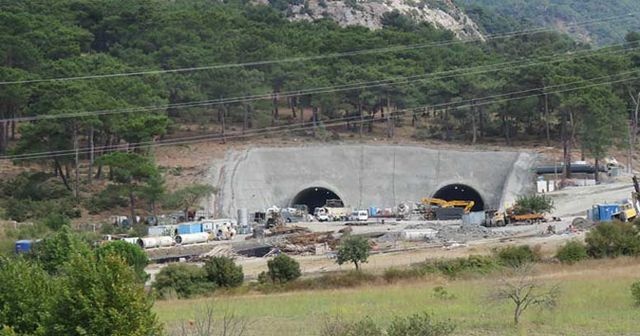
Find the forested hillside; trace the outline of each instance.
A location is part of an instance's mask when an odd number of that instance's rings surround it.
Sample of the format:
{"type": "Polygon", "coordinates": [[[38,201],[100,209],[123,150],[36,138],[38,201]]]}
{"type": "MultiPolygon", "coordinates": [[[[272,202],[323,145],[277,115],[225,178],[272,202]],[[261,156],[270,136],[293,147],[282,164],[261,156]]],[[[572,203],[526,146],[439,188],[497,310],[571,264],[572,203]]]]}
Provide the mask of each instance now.
{"type": "Polygon", "coordinates": [[[601,45],[615,42],[620,43],[628,31],[640,31],[640,23],[637,18],[640,13],[640,1],[632,0],[524,0],[455,0],[465,11],[472,18],[489,33],[496,33],[510,31],[518,27],[543,26],[549,26],[557,28],[570,34],[581,41],[589,42],[601,45]],[[612,17],[633,14],[635,18],[622,18],[597,23],[577,28],[567,27],[573,23],[612,17]]]}
{"type": "MultiPolygon", "coordinates": [[[[499,139],[509,146],[515,140],[534,139],[552,144],[579,147],[590,157],[601,158],[614,146],[627,143],[627,127],[639,88],[638,34],[628,34],[626,45],[595,50],[562,34],[548,32],[526,33],[513,37],[462,43],[452,33],[392,12],[383,16],[384,29],[372,30],[362,27],[342,27],[331,21],[291,22],[279,11],[269,6],[237,2],[134,0],[93,0],[29,1],[7,0],[0,2],[0,154],[1,159],[32,166],[58,180],[63,187],[54,196],[78,203],[87,195],[85,185],[108,180],[113,194],[138,207],[154,204],[162,190],[161,176],[154,167],[151,147],[161,144],[187,144],[195,141],[245,139],[252,136],[306,137],[322,141],[370,136],[394,138],[394,128],[403,128],[419,141],[431,138],[471,143],[499,139]],[[103,173],[103,167],[110,167],[110,174],[103,173]]],[[[25,200],[36,201],[32,196],[18,193],[15,185],[32,185],[22,180],[4,184],[1,197],[11,200],[13,210],[25,200]]]]}

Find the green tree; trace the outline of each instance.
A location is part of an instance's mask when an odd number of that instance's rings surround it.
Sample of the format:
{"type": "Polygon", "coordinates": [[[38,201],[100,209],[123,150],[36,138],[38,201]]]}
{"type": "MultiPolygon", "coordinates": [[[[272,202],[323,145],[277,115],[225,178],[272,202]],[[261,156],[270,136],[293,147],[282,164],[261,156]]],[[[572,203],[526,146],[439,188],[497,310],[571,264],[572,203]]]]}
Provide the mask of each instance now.
{"type": "Polygon", "coordinates": [[[215,288],[215,284],[207,281],[207,274],[204,269],[194,265],[179,263],[174,263],[164,267],[157,275],[153,287],[162,298],[169,298],[173,295],[179,298],[188,298],[200,294],[204,294],[208,292],[212,292],[215,288]]]}
{"type": "Polygon", "coordinates": [[[284,283],[292,281],[300,277],[301,276],[301,272],[299,263],[294,259],[284,254],[280,254],[267,262],[268,270],[267,276],[275,283],[284,283]]]}
{"type": "Polygon", "coordinates": [[[638,232],[638,228],[631,223],[615,222],[601,223],[594,227],[591,231],[587,233],[585,240],[587,245],[587,253],[594,258],[600,258],[624,256],[635,256],[640,255],[640,236],[638,232]]]}
{"type": "Polygon", "coordinates": [[[88,257],[92,254],[88,245],[84,242],[67,226],[63,226],[62,229],[36,244],[35,251],[35,257],[41,264],[44,270],[51,274],[57,274],[61,271],[65,264],[71,261],[75,256],[88,257]]]}
{"type": "Polygon", "coordinates": [[[146,186],[147,186],[150,180],[156,179],[159,173],[154,163],[148,158],[138,154],[132,153],[114,152],[101,157],[98,161],[106,166],[110,167],[110,172],[114,181],[126,189],[129,197],[130,213],[132,222],[136,222],[136,194],[146,186]]]}
{"type": "Polygon", "coordinates": [[[166,200],[165,205],[169,207],[183,210],[186,218],[190,209],[203,199],[216,192],[216,188],[210,185],[198,184],[193,184],[176,191],[168,196],[166,200]]]}
{"type": "Polygon", "coordinates": [[[369,242],[366,238],[362,237],[349,235],[343,238],[338,248],[336,262],[340,265],[347,262],[352,262],[358,271],[361,263],[366,263],[371,249],[369,242]]]}
{"type": "Polygon", "coordinates": [[[55,284],[51,281],[51,277],[36,263],[22,258],[10,259],[1,258],[0,263],[0,301],[2,305],[0,309],[0,325],[7,326],[13,329],[17,334],[28,335],[36,335],[44,330],[43,322],[49,310],[51,297],[53,293],[55,284]]]}
{"type": "Polygon", "coordinates": [[[232,258],[222,256],[214,257],[205,262],[204,269],[210,282],[214,283],[219,287],[237,287],[242,284],[244,277],[242,266],[236,265],[232,258]]]}
{"type": "Polygon", "coordinates": [[[557,259],[564,263],[572,264],[579,261],[587,259],[588,257],[586,246],[582,243],[578,241],[573,240],[568,242],[559,249],[556,254],[557,259]]]}
{"type": "Polygon", "coordinates": [[[162,335],[162,328],[152,310],[153,301],[146,293],[136,274],[123,259],[115,255],[108,255],[103,258],[97,259],[92,255],[84,257],[76,255],[66,266],[59,284],[60,288],[53,296],[52,303],[46,323],[47,334],[64,335],[162,335]]]}
{"type": "Polygon", "coordinates": [[[109,242],[99,247],[94,251],[99,260],[112,256],[117,256],[124,260],[134,270],[140,281],[144,282],[150,277],[145,271],[146,266],[149,264],[149,259],[146,253],[137,245],[120,240],[109,242]]]}

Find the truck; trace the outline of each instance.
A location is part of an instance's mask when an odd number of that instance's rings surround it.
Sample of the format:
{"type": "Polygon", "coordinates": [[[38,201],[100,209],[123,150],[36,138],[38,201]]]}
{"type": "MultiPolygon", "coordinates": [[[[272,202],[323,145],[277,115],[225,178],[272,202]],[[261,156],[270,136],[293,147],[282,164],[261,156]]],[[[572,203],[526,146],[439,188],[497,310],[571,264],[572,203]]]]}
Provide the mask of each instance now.
{"type": "Polygon", "coordinates": [[[352,212],[352,208],[348,207],[345,207],[342,201],[338,199],[328,199],[323,207],[319,207],[314,210],[314,216],[320,221],[343,221],[347,220],[352,212]]]}
{"type": "Polygon", "coordinates": [[[504,212],[500,211],[494,209],[485,211],[485,218],[483,226],[488,227],[500,227],[505,226],[512,223],[522,223],[529,224],[542,222],[546,222],[547,220],[544,214],[538,213],[516,214],[511,207],[504,212]]]}

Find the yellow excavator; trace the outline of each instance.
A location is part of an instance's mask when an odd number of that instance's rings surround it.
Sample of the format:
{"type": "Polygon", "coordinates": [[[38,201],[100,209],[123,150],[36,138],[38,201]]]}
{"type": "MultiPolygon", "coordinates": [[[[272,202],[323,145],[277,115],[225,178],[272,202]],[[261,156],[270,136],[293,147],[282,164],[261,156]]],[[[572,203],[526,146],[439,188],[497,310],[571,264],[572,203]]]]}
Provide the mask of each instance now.
{"type": "Polygon", "coordinates": [[[469,213],[475,204],[475,201],[458,200],[454,200],[448,201],[443,199],[435,198],[422,198],[421,202],[423,206],[423,212],[424,218],[428,220],[432,220],[436,219],[435,212],[433,209],[434,207],[441,208],[446,208],[459,207],[463,208],[465,214],[469,213]]]}

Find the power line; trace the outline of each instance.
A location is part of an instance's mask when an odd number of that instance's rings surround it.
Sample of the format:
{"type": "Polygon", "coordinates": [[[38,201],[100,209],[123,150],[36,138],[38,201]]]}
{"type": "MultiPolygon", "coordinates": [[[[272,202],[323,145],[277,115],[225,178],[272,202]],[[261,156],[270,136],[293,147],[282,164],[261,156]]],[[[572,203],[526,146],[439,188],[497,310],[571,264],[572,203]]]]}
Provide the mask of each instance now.
{"type": "MultiPolygon", "coordinates": [[[[105,146],[100,146],[92,148],[85,147],[78,149],[51,151],[4,156],[0,156],[0,160],[20,160],[59,157],[80,154],[86,154],[98,150],[112,150],[125,149],[129,146],[147,148],[152,148],[161,146],[187,144],[211,140],[225,140],[277,133],[287,131],[296,131],[314,128],[318,125],[293,124],[280,126],[267,127],[250,131],[244,134],[224,135],[217,133],[163,140],[105,146]],[[292,126],[302,125],[297,128],[292,126]]],[[[462,109],[474,106],[482,106],[539,96],[543,94],[541,91],[546,89],[564,87],[588,81],[633,73],[638,71],[633,71],[616,74],[551,86],[542,87],[465,100],[458,102],[453,102],[409,108],[393,112],[393,116],[409,111],[414,111],[411,116],[422,112],[417,110],[423,110],[429,108],[440,108],[453,106],[454,109],[462,109]],[[540,92],[540,93],[494,100],[489,99],[505,97],[530,92],[540,92]]],[[[640,76],[590,84],[583,86],[544,92],[548,94],[564,93],[598,86],[618,83],[640,79],[640,76]]],[[[330,120],[322,125],[330,127],[348,122],[356,124],[368,122],[373,120],[361,120],[359,115],[330,120]]]]}
{"type": "MultiPolygon", "coordinates": [[[[424,80],[444,79],[467,75],[471,75],[502,71],[566,61],[572,59],[584,58],[624,52],[640,48],[640,47],[625,49],[614,49],[624,44],[615,44],[595,50],[583,50],[570,54],[565,53],[540,57],[539,59],[551,58],[551,60],[538,62],[529,62],[532,60],[521,60],[496,63],[419,75],[378,80],[306,89],[282,92],[278,94],[278,98],[285,98],[313,94],[320,94],[349,91],[390,85],[391,86],[408,84],[424,80]],[[602,52],[602,49],[611,49],[613,51],[602,52]],[[567,57],[558,59],[558,55],[567,57]],[[478,71],[467,71],[478,69],[478,71]]],[[[151,106],[104,110],[76,112],[0,119],[0,122],[21,122],[43,120],[49,120],[82,117],[146,112],[169,109],[178,109],[255,101],[273,98],[273,93],[264,93],[266,94],[250,95],[217,99],[151,106]]]]}
{"type": "MultiPolygon", "coordinates": [[[[556,31],[556,28],[550,28],[540,27],[527,30],[514,31],[500,34],[489,35],[485,37],[480,37],[472,39],[409,45],[401,45],[389,47],[370,49],[365,49],[353,51],[312,56],[293,57],[276,60],[268,60],[239,63],[218,64],[205,66],[157,70],[148,70],[144,71],[89,75],[26,80],[10,81],[1,81],[0,85],[10,85],[83,80],[133,76],[140,76],[173,73],[180,73],[219,69],[256,66],[285,63],[305,62],[325,59],[358,56],[382,53],[403,51],[428,48],[429,47],[437,47],[508,38],[522,35],[533,34],[550,31],[556,31]]],[[[622,21],[629,20],[635,17],[639,12],[632,12],[627,14],[579,22],[573,24],[565,25],[565,27],[574,27],[617,20],[622,21]]]]}

